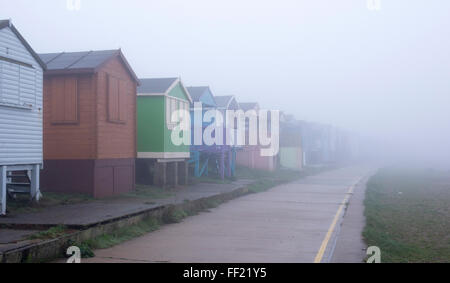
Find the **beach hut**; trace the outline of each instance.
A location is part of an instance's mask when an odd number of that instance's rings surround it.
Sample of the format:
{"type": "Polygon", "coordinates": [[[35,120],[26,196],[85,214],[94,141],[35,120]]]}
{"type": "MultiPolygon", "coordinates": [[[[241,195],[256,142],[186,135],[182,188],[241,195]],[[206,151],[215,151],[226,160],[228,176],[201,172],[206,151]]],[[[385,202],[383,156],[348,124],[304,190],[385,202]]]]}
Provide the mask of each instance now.
{"type": "MultiPolygon", "coordinates": [[[[249,118],[252,114],[257,117],[260,107],[258,103],[254,102],[246,102],[244,103],[239,103],[240,109],[246,113],[246,130],[245,128],[247,144],[239,149],[237,152],[236,162],[238,165],[253,169],[255,169],[272,172],[276,170],[278,166],[278,156],[261,156],[261,145],[252,145],[248,144],[249,138],[249,127],[250,123],[249,118]]],[[[253,129],[257,131],[260,129],[253,129]]],[[[258,125],[256,122],[256,126],[258,125]]]]}
{"type": "Polygon", "coordinates": [[[323,165],[335,163],[337,159],[337,133],[334,133],[333,127],[328,125],[312,122],[300,121],[302,136],[302,141],[304,152],[304,165],[311,166],[323,166],[323,165]]]}
{"type": "MultiPolygon", "coordinates": [[[[189,144],[174,144],[172,137],[172,133],[176,126],[179,118],[173,115],[181,115],[178,110],[184,110],[189,114],[192,101],[190,95],[179,78],[151,78],[140,80],[141,84],[138,90],[137,115],[138,150],[136,163],[137,175],[137,182],[145,184],[152,184],[164,187],[169,186],[186,185],[188,182],[188,166],[187,162],[190,157],[190,148],[189,144]]],[[[184,133],[190,137],[190,131],[184,133]]]]}
{"type": "Polygon", "coordinates": [[[224,145],[222,149],[225,156],[226,163],[224,169],[227,171],[223,173],[228,177],[232,177],[235,175],[236,159],[237,150],[241,149],[241,146],[237,145],[237,133],[236,131],[237,121],[234,121],[233,125],[227,123],[227,110],[234,111],[240,110],[240,106],[235,97],[236,96],[216,96],[214,97],[217,104],[217,109],[222,113],[224,121],[223,143],[224,145]],[[229,136],[235,138],[231,141],[227,141],[227,135],[231,135],[229,136]],[[228,144],[228,142],[233,142],[233,144],[228,144]]]}
{"type": "Polygon", "coordinates": [[[0,215],[6,215],[6,200],[8,192],[13,194],[17,192],[30,193],[33,200],[39,200],[40,195],[39,182],[39,172],[43,163],[42,126],[42,110],[43,106],[42,97],[44,63],[9,20],[1,20],[0,25],[0,215]]]}
{"type": "Polygon", "coordinates": [[[324,125],[323,132],[324,132],[323,136],[324,140],[324,147],[323,152],[324,150],[323,160],[324,164],[328,164],[331,165],[336,163],[337,161],[337,134],[338,130],[334,127],[330,125],[324,125]]]}
{"type": "MultiPolygon", "coordinates": [[[[260,154],[260,150],[259,146],[255,145],[249,145],[247,144],[240,149],[237,153],[236,161],[237,165],[238,165],[253,169],[256,169],[259,164],[257,162],[257,158],[260,154]]],[[[248,111],[254,111],[253,113],[256,117],[260,108],[258,103],[239,103],[240,109],[247,113],[251,113],[248,111]]],[[[249,121],[246,121],[246,130],[245,128],[246,135],[246,139],[248,142],[249,132],[249,121]]]]}
{"type": "Polygon", "coordinates": [[[281,167],[293,170],[300,171],[303,169],[304,163],[304,157],[302,133],[302,122],[298,121],[294,119],[294,120],[283,121],[280,126],[280,149],[279,158],[281,167]]]}
{"type": "Polygon", "coordinates": [[[223,105],[225,104],[220,101],[221,106],[216,102],[216,98],[209,87],[205,86],[199,87],[187,87],[195,105],[191,108],[191,125],[192,139],[194,143],[191,147],[191,158],[189,162],[190,164],[194,164],[194,177],[209,176],[210,172],[222,179],[233,176],[233,157],[231,153],[231,147],[226,145],[223,141],[221,145],[216,144],[212,145],[207,145],[203,139],[201,145],[195,142],[195,136],[199,131],[203,136],[204,130],[216,121],[205,122],[204,120],[198,121],[195,118],[195,112],[199,113],[201,111],[202,117],[206,112],[211,110],[216,111],[223,111],[223,105]]]}
{"type": "Polygon", "coordinates": [[[120,50],[105,50],[103,51],[67,52],[40,54],[41,59],[48,65],[44,77],[44,159],[45,165],[41,175],[41,185],[44,191],[87,194],[96,197],[106,197],[134,190],[135,178],[136,136],[136,89],[139,81],[129,64],[120,50]]]}
{"type": "Polygon", "coordinates": [[[217,108],[221,111],[225,118],[225,111],[230,110],[238,110],[240,109],[239,104],[236,99],[235,96],[215,96],[214,98],[216,102],[217,106],[217,108]]]}
{"type": "MultiPolygon", "coordinates": [[[[227,122],[231,123],[231,121],[227,121],[227,112],[228,110],[232,111],[236,111],[240,110],[240,107],[238,102],[235,97],[236,96],[215,96],[214,98],[216,102],[217,106],[217,110],[219,110],[223,117],[224,122],[224,126],[229,127],[224,129],[224,133],[223,134],[224,138],[223,143],[227,144],[226,135],[236,135],[236,133],[230,133],[236,130],[237,124],[237,120],[233,121],[234,123],[226,125],[227,122]]],[[[235,144],[237,144],[237,137],[235,137],[233,141],[229,141],[234,143],[233,147],[239,147],[235,144]]]]}
{"type": "Polygon", "coordinates": [[[303,166],[319,166],[321,163],[321,138],[320,131],[316,124],[311,122],[303,121],[297,121],[300,127],[301,135],[303,150],[303,166]]]}

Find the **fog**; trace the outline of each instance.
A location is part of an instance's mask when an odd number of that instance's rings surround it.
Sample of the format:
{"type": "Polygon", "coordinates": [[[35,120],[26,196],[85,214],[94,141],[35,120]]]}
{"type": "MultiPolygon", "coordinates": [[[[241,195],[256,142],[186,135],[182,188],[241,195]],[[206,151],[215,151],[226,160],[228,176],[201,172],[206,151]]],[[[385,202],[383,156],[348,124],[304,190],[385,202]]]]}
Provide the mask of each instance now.
{"type": "Polygon", "coordinates": [[[9,18],[38,53],[122,48],[125,55],[139,77],[167,77],[180,76],[186,85],[210,85],[215,95],[235,95],[240,102],[258,101],[263,108],[278,109],[295,115],[297,119],[327,123],[350,130],[365,138],[365,150],[393,162],[403,161],[431,166],[443,165],[450,166],[450,54],[450,2],[445,0],[381,0],[381,10],[368,9],[367,0],[295,0],[291,1],[183,0],[146,1],[130,0],[81,0],[81,10],[69,10],[65,0],[0,0],[0,18],[9,18]]]}

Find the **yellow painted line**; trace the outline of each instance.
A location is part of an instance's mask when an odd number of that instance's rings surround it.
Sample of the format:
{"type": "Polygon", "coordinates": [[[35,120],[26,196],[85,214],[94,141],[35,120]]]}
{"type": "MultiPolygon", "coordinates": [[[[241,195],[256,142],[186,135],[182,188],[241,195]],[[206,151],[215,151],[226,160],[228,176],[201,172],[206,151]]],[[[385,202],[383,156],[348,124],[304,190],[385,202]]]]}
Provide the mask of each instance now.
{"type": "Polygon", "coordinates": [[[344,208],[347,204],[350,198],[353,193],[355,188],[362,179],[360,180],[350,187],[343,202],[339,207],[339,208],[329,229],[315,258],[314,263],[321,263],[325,252],[332,235],[333,235],[334,230],[342,212],[344,208]]]}

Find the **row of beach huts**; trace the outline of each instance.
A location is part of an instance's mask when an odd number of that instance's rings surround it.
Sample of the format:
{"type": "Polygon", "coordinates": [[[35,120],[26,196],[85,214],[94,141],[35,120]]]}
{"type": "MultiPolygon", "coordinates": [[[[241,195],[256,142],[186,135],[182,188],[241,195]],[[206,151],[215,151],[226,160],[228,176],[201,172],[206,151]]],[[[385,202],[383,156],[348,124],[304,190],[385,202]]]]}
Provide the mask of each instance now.
{"type": "Polygon", "coordinates": [[[33,200],[39,200],[42,191],[85,194],[100,198],[128,192],[134,189],[136,182],[164,187],[186,185],[190,177],[214,176],[222,179],[235,176],[237,165],[261,170],[272,171],[282,167],[300,171],[305,166],[317,166],[345,161],[351,150],[348,134],[331,126],[296,120],[292,116],[281,113],[280,121],[280,149],[278,155],[268,157],[260,156],[260,146],[174,145],[171,136],[174,125],[171,114],[178,110],[192,111],[194,103],[201,103],[203,109],[258,111],[260,106],[256,103],[243,103],[233,96],[216,96],[208,86],[186,87],[180,78],[159,78],[139,79],[120,50],[115,50],[37,54],[8,19],[0,23],[0,214],[6,214],[6,200],[8,195],[29,194],[33,200]]]}

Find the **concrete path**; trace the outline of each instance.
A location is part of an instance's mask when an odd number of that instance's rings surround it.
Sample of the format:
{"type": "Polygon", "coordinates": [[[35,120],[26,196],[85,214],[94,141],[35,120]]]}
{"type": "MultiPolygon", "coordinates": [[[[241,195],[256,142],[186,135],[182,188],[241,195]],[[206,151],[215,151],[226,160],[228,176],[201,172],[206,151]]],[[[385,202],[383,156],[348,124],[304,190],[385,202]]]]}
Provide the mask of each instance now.
{"type": "Polygon", "coordinates": [[[364,204],[367,178],[358,188],[356,188],[345,213],[336,243],[331,262],[334,263],[363,263],[363,261],[366,257],[366,251],[367,247],[363,239],[362,234],[366,223],[364,215],[364,204]]]}
{"type": "Polygon", "coordinates": [[[0,253],[9,251],[28,246],[32,243],[38,242],[42,240],[31,241],[27,239],[28,236],[37,232],[37,228],[60,225],[65,225],[72,228],[80,228],[93,226],[105,222],[112,222],[118,219],[133,215],[139,214],[169,204],[179,204],[189,200],[195,200],[230,192],[243,187],[251,183],[251,180],[239,180],[229,184],[218,184],[202,183],[186,187],[172,192],[171,196],[159,199],[151,198],[142,196],[126,195],[100,200],[95,200],[87,202],[68,205],[61,205],[45,208],[38,212],[10,215],[6,217],[0,217],[0,253]],[[22,231],[23,227],[29,231],[22,231]]]}
{"type": "Polygon", "coordinates": [[[33,243],[37,241],[31,240],[29,240],[26,238],[32,235],[40,231],[32,230],[17,230],[1,229],[0,227],[0,253],[4,252],[8,250],[19,248],[33,243]]]}
{"type": "Polygon", "coordinates": [[[243,262],[329,262],[336,242],[337,228],[340,224],[345,210],[345,204],[354,190],[359,188],[354,185],[370,172],[370,168],[362,167],[350,167],[324,173],[274,188],[267,192],[243,197],[224,204],[208,213],[204,213],[187,219],[182,223],[164,226],[159,230],[109,249],[95,251],[97,257],[84,262],[222,262],[228,263],[243,262]]]}

